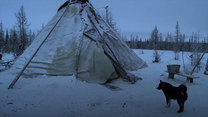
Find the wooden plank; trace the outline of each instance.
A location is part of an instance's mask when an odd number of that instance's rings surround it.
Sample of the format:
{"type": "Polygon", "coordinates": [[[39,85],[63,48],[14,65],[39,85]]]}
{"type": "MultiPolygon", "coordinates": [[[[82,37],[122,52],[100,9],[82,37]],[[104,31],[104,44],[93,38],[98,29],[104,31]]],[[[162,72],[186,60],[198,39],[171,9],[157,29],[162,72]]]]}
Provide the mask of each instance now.
{"type": "Polygon", "coordinates": [[[192,78],[196,79],[194,78],[199,78],[201,77],[190,75],[186,74],[179,72],[181,73],[175,73],[178,75],[186,77],[192,78]]]}
{"type": "MultiPolygon", "coordinates": [[[[197,78],[201,78],[199,76],[195,76],[186,74],[181,72],[177,73],[174,74],[179,75],[184,77],[195,78],[193,79],[197,78]]],[[[166,71],[164,71],[168,73],[170,72],[166,71]]]]}
{"type": "Polygon", "coordinates": [[[169,73],[168,78],[170,79],[174,79],[174,73],[169,73]]]}
{"type": "MultiPolygon", "coordinates": [[[[187,82],[188,81],[191,83],[193,83],[193,79],[200,78],[200,77],[186,74],[184,73],[178,72],[180,73],[175,73],[177,75],[179,75],[187,78],[187,82]]],[[[168,78],[170,78],[174,79],[174,74],[174,73],[169,73],[168,71],[164,71],[170,74],[169,75],[168,78]],[[172,75],[173,75],[173,76],[172,77],[172,75]]]]}
{"type": "Polygon", "coordinates": [[[190,81],[188,82],[193,83],[193,78],[191,78],[187,77],[187,81],[190,81]]]}

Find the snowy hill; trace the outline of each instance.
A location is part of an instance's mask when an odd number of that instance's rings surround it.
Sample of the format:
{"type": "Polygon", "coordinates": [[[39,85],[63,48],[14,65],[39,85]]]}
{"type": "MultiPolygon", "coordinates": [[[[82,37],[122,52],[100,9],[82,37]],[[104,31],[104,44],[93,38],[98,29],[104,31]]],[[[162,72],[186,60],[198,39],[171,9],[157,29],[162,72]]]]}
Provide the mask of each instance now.
{"type": "MultiPolygon", "coordinates": [[[[133,85],[120,79],[116,80],[109,84],[118,88],[113,90],[102,85],[83,82],[79,80],[76,80],[74,76],[68,77],[61,76],[55,77],[41,76],[37,78],[20,78],[14,88],[10,90],[3,88],[0,89],[0,117],[72,117],[136,117],[173,117],[177,116],[182,117],[206,117],[208,114],[207,107],[208,109],[208,92],[207,94],[208,86],[208,76],[203,75],[204,66],[206,59],[203,59],[202,71],[193,75],[201,76],[192,83],[186,83],[188,90],[188,99],[185,104],[184,112],[180,114],[177,113],[178,105],[176,101],[172,101],[172,104],[170,108],[165,108],[165,97],[162,92],[156,89],[160,80],[166,81],[176,86],[186,82],[186,77],[176,76],[174,80],[167,79],[168,75],[166,72],[166,65],[176,63],[182,65],[182,60],[174,61],[174,53],[169,51],[159,51],[162,54],[160,63],[152,63],[153,57],[153,50],[144,50],[144,54],[141,54],[141,50],[134,50],[138,56],[142,58],[149,66],[133,73],[140,76],[144,79],[133,84],[133,85]]],[[[185,53],[185,61],[188,62],[189,53],[185,53]]],[[[0,81],[0,85],[4,85],[1,80],[5,76],[1,76],[0,81]]],[[[208,58],[207,53],[204,58],[208,58]]]]}

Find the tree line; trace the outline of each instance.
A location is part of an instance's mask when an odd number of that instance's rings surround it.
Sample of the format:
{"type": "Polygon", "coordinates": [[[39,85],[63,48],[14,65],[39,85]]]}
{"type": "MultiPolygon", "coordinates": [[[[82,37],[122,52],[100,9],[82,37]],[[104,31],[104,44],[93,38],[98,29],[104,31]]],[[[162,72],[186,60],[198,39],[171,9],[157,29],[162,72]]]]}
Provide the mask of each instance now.
{"type": "MultiPolygon", "coordinates": [[[[179,60],[179,56],[180,51],[182,53],[182,57],[184,69],[187,69],[185,68],[184,57],[184,52],[191,52],[190,57],[189,55],[190,61],[190,65],[192,66],[196,66],[196,72],[200,71],[201,67],[201,65],[200,58],[204,56],[203,55],[202,53],[208,53],[208,37],[203,39],[200,38],[200,34],[198,33],[192,33],[192,34],[188,39],[185,34],[181,33],[179,28],[179,24],[177,21],[175,29],[175,34],[173,35],[170,33],[167,34],[165,38],[163,37],[162,33],[159,33],[157,26],[155,27],[151,33],[150,38],[144,41],[140,38],[139,40],[138,36],[131,36],[131,39],[128,41],[126,41],[127,45],[131,48],[136,49],[149,49],[154,50],[153,55],[153,63],[157,63],[160,62],[161,53],[157,50],[170,50],[174,52],[174,58],[175,60],[179,60]]],[[[206,64],[206,68],[205,73],[207,73],[208,64],[206,64]]]]}
{"type": "Polygon", "coordinates": [[[35,33],[31,30],[29,28],[30,24],[28,22],[24,9],[23,5],[17,13],[15,13],[16,21],[16,23],[14,27],[13,28],[8,30],[9,29],[4,30],[3,28],[3,24],[4,23],[0,22],[0,53],[14,53],[14,56],[18,56],[22,54],[25,49],[29,46],[34,39],[35,37],[35,33]]]}
{"type": "Polygon", "coordinates": [[[171,50],[175,52],[176,53],[180,51],[187,51],[191,52],[196,51],[203,52],[208,51],[208,37],[203,39],[200,39],[200,37],[199,33],[192,33],[192,34],[188,39],[185,34],[181,33],[179,29],[179,24],[177,21],[176,26],[176,30],[174,35],[173,35],[170,33],[167,34],[165,38],[164,37],[161,32],[160,34],[157,26],[155,27],[151,33],[150,38],[143,40],[137,36],[131,36],[129,41],[126,41],[127,45],[131,48],[136,49],[143,49],[160,50],[171,50]]]}

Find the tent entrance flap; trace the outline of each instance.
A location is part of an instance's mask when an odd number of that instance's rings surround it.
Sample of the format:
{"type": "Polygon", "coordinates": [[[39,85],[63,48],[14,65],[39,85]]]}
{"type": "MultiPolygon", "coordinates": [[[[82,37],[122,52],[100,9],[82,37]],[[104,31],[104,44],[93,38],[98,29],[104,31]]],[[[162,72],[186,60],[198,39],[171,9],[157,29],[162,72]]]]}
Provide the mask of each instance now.
{"type": "Polygon", "coordinates": [[[85,81],[89,82],[104,83],[109,79],[112,78],[112,74],[116,73],[115,72],[114,66],[112,64],[111,60],[106,56],[102,47],[100,44],[87,38],[88,37],[84,37],[83,42],[82,51],[81,51],[78,71],[78,78],[85,81]]]}

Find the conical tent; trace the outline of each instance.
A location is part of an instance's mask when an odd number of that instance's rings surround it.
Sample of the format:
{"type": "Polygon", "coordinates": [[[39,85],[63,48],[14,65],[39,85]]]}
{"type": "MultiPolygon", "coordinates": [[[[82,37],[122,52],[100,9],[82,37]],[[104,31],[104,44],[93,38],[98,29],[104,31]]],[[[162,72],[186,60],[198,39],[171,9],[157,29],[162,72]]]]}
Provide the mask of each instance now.
{"type": "Polygon", "coordinates": [[[35,77],[39,75],[60,76],[66,76],[75,75],[79,79],[90,82],[104,83],[110,78],[117,76],[124,77],[131,81],[131,76],[128,71],[137,70],[146,66],[145,62],[141,59],[120,39],[118,34],[102,19],[98,13],[88,1],[84,0],[71,0],[62,5],[62,6],[54,17],[37,36],[33,42],[23,54],[17,59],[11,71],[16,72],[12,74],[24,72],[25,77],[35,77]],[[23,66],[25,68],[22,70],[23,66]]]}

